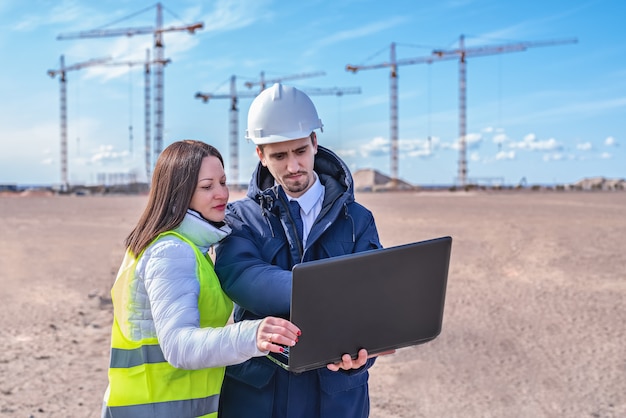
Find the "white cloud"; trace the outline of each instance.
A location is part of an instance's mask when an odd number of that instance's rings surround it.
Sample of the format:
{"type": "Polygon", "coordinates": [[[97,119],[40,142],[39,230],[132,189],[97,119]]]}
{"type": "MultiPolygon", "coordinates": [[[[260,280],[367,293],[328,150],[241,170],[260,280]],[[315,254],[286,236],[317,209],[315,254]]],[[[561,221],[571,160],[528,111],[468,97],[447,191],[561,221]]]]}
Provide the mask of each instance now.
{"type": "Polygon", "coordinates": [[[561,153],[548,153],[542,156],[543,160],[547,162],[554,161],[560,161],[565,159],[565,155],[564,155],[561,153]]]}
{"type": "Polygon", "coordinates": [[[613,136],[610,136],[605,139],[604,144],[607,146],[617,146],[618,144],[616,140],[613,136]]]}
{"type": "Polygon", "coordinates": [[[88,164],[106,165],[124,163],[129,157],[129,153],[127,150],[121,151],[116,151],[112,145],[102,145],[94,151],[89,159],[88,164]]]}
{"type": "Polygon", "coordinates": [[[359,150],[360,154],[364,157],[385,155],[389,154],[390,150],[390,142],[388,139],[381,137],[376,137],[367,143],[362,145],[359,150]]]}
{"type": "Polygon", "coordinates": [[[408,157],[415,158],[427,158],[433,155],[433,154],[432,150],[425,148],[427,149],[418,149],[410,151],[407,154],[408,157]]]}
{"type": "Polygon", "coordinates": [[[466,135],[466,144],[468,148],[476,148],[479,146],[483,139],[481,134],[477,133],[471,133],[466,135]]]}
{"type": "Polygon", "coordinates": [[[511,151],[501,151],[496,154],[496,160],[514,160],[516,156],[516,154],[514,150],[509,150],[511,151]]]}
{"type": "Polygon", "coordinates": [[[495,144],[502,144],[507,141],[509,139],[507,135],[503,133],[499,133],[499,134],[494,135],[493,139],[492,139],[495,144]]]}
{"type": "Polygon", "coordinates": [[[357,154],[357,150],[353,149],[338,149],[334,151],[341,157],[344,158],[348,158],[355,157],[357,154]]]}
{"type": "Polygon", "coordinates": [[[533,151],[557,151],[563,149],[562,145],[552,138],[545,140],[537,140],[535,134],[531,133],[531,134],[526,135],[522,141],[509,143],[510,148],[533,151]]]}
{"type": "Polygon", "coordinates": [[[41,14],[31,13],[22,16],[13,24],[11,29],[20,32],[26,32],[39,29],[43,26],[61,24],[84,20],[86,16],[93,16],[94,13],[83,7],[77,4],[76,0],[65,0],[54,6],[52,9],[45,12],[38,10],[41,14]]]}
{"type": "MultiPolygon", "coordinates": [[[[478,133],[468,133],[465,137],[465,141],[466,149],[474,149],[478,148],[483,139],[482,134],[478,133]]],[[[457,150],[460,148],[460,137],[455,143],[448,147],[457,150]]],[[[448,148],[447,147],[442,145],[442,148],[448,148]]]]}
{"type": "MultiPolygon", "coordinates": [[[[427,158],[433,155],[434,150],[440,147],[440,138],[436,137],[432,137],[430,141],[425,139],[402,139],[398,140],[398,152],[400,158],[427,158]]],[[[374,157],[378,156],[389,155],[391,151],[391,143],[387,138],[381,137],[376,137],[359,147],[358,154],[364,157],[374,157]]],[[[344,149],[336,152],[341,156],[346,157],[353,157],[357,154],[356,150],[344,149]]]]}
{"type": "MultiPolygon", "coordinates": [[[[121,77],[133,70],[142,69],[146,59],[146,51],[150,49],[150,60],[156,59],[152,46],[153,42],[152,36],[140,36],[124,37],[112,37],[107,43],[100,46],[98,58],[110,58],[110,62],[87,67],[84,75],[84,79],[98,79],[105,81],[121,77]]],[[[186,32],[168,32],[163,35],[164,54],[166,59],[177,62],[181,56],[198,45],[200,41],[197,35],[192,35],[186,32]]],[[[68,56],[89,56],[94,47],[94,42],[79,42],[73,44],[66,54],[68,56]]],[[[65,65],[73,65],[68,61],[65,65]]]]}
{"type": "Polygon", "coordinates": [[[266,20],[272,17],[272,13],[269,7],[269,2],[264,0],[256,0],[251,2],[244,0],[218,0],[213,11],[206,15],[202,19],[205,24],[203,31],[211,32],[226,31],[230,31],[247,27],[260,20],[266,20]]]}
{"type": "MultiPolygon", "coordinates": [[[[110,58],[110,61],[104,64],[100,64],[86,68],[84,79],[100,79],[102,82],[123,76],[132,70],[142,70],[146,59],[146,50],[150,48],[151,60],[155,58],[152,49],[152,37],[145,37],[134,36],[132,37],[117,37],[112,39],[105,45],[100,48],[101,52],[100,56],[106,58],[110,58]]],[[[71,54],[77,56],[84,56],[89,54],[89,51],[93,49],[93,43],[89,42],[76,43],[71,50],[71,54]]],[[[184,49],[180,47],[180,42],[167,43],[172,39],[164,39],[166,59],[184,49]]],[[[179,39],[178,37],[172,38],[179,39]]]]}
{"type": "Polygon", "coordinates": [[[612,154],[607,152],[603,152],[602,154],[601,152],[600,158],[605,159],[610,159],[612,158],[612,154]]]}
{"type": "Polygon", "coordinates": [[[586,143],[581,143],[576,145],[576,148],[581,151],[588,151],[592,149],[592,144],[589,142],[584,142],[586,143]]]}
{"type": "Polygon", "coordinates": [[[405,153],[410,156],[420,156],[422,157],[430,155],[432,150],[438,140],[436,137],[435,139],[431,139],[431,141],[419,139],[411,139],[399,140],[398,146],[400,154],[405,153]]]}

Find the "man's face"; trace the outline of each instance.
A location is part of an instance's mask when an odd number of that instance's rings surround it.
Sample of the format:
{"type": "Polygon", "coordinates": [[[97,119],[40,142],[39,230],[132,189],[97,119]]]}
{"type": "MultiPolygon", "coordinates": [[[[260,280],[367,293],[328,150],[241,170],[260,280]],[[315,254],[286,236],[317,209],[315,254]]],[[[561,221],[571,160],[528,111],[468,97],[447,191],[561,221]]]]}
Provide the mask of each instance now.
{"type": "Polygon", "coordinates": [[[315,180],[315,175],[313,171],[314,163],[314,157],[317,152],[317,141],[314,133],[311,137],[307,137],[284,142],[269,144],[264,145],[262,151],[258,146],[256,150],[261,162],[263,166],[267,167],[274,178],[284,189],[287,194],[292,197],[299,197],[311,187],[315,180]]]}

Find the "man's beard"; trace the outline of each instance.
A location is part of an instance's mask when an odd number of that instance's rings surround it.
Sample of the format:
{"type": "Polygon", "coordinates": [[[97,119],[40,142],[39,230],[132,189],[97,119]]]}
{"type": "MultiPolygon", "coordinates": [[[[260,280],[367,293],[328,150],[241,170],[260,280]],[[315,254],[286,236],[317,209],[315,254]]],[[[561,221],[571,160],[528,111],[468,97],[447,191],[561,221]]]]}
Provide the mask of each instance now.
{"type": "Polygon", "coordinates": [[[287,190],[288,191],[292,193],[298,193],[304,191],[308,188],[309,184],[309,178],[304,172],[305,181],[290,181],[287,177],[287,179],[283,181],[283,185],[287,190]]]}

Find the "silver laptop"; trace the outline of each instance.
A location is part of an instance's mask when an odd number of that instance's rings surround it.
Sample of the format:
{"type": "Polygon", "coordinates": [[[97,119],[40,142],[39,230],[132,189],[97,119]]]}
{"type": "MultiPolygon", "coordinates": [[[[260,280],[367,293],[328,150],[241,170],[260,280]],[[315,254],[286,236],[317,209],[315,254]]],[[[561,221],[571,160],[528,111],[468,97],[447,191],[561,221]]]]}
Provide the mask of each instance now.
{"type": "Polygon", "coordinates": [[[298,373],[325,366],[330,363],[338,362],[343,354],[348,353],[355,359],[359,350],[364,347],[370,355],[431,341],[441,333],[452,237],[441,237],[435,239],[308,262],[294,265],[290,320],[300,328],[302,333],[297,344],[283,353],[271,353],[268,357],[286,369],[298,373]]]}

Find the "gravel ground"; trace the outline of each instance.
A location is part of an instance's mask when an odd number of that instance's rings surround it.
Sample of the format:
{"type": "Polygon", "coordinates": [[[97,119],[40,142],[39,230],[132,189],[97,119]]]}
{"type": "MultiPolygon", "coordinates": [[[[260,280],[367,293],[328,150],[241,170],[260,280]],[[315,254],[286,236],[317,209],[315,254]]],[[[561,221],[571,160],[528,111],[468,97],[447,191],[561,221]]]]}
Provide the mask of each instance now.
{"type": "MultiPolygon", "coordinates": [[[[374,212],[383,244],[389,246],[446,235],[454,238],[442,335],[427,344],[401,349],[396,354],[379,358],[370,375],[372,418],[427,417],[626,417],[626,252],[626,192],[482,192],[361,193],[356,198],[374,212]]],[[[0,330],[0,417],[98,417],[106,380],[112,310],[108,295],[123,253],[122,241],[142,211],[146,196],[26,196],[0,195],[0,318],[4,325],[0,330]]]]}

